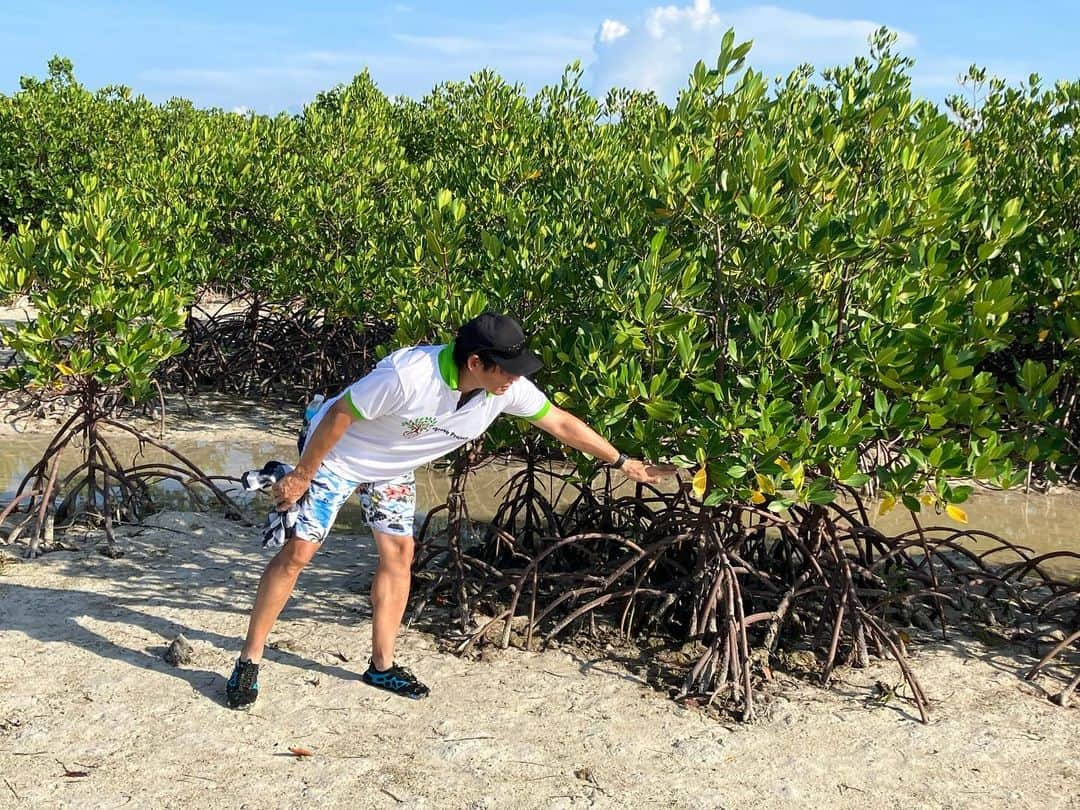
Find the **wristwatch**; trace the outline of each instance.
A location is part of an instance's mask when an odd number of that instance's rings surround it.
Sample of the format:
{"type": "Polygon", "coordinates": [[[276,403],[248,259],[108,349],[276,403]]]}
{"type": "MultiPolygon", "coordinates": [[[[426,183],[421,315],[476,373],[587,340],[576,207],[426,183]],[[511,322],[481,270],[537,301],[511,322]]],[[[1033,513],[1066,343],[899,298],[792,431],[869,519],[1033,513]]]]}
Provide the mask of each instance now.
{"type": "Polygon", "coordinates": [[[630,457],[625,453],[619,452],[617,459],[609,464],[609,466],[615,469],[621,469],[624,465],[626,461],[628,461],[630,457]]]}

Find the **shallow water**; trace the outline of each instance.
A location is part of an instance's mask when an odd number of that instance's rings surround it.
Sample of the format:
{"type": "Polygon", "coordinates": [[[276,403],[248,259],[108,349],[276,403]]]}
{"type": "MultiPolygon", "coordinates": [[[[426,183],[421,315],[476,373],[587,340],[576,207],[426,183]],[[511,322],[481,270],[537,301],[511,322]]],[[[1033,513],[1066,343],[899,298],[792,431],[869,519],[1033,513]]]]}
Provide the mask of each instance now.
{"type": "MultiPolygon", "coordinates": [[[[243,492],[238,480],[243,471],[261,468],[268,460],[279,460],[293,465],[297,458],[296,440],[287,428],[244,426],[232,423],[223,429],[231,432],[223,434],[217,424],[213,433],[195,430],[167,433],[164,442],[178,451],[209,476],[224,476],[236,480],[215,482],[240,504],[251,504],[257,509],[270,505],[267,496],[243,492]]],[[[23,477],[49,445],[51,433],[27,433],[0,437],[4,449],[0,457],[0,504],[5,506],[14,495],[23,477]]],[[[488,465],[470,476],[467,490],[470,515],[474,520],[489,520],[499,505],[498,491],[517,470],[504,465],[488,465]]],[[[426,511],[445,502],[450,480],[446,470],[428,466],[416,471],[418,510],[426,511]]],[[[177,464],[162,449],[148,445],[140,450],[135,438],[107,433],[107,439],[123,462],[177,464]]],[[[188,509],[194,505],[178,483],[167,480],[155,489],[157,499],[169,508],[188,509]]],[[[352,498],[339,515],[338,525],[351,530],[365,527],[358,503],[352,498]]],[[[73,446],[66,451],[61,463],[60,478],[80,462],[79,449],[73,446]]]]}
{"type": "MultiPolygon", "coordinates": [[[[183,407],[172,407],[165,440],[210,475],[237,478],[246,470],[258,468],[271,458],[294,464],[296,458],[295,427],[300,417],[290,408],[247,402],[223,402],[202,398],[186,414],[183,407]]],[[[1080,492],[1064,491],[1049,495],[977,490],[963,506],[970,522],[966,525],[926,510],[918,517],[923,526],[987,531],[1039,554],[1058,550],[1080,551],[1080,492]]],[[[0,504],[8,503],[23,476],[49,443],[51,433],[39,432],[0,436],[0,504]]],[[[519,467],[491,463],[470,475],[467,486],[467,501],[471,518],[476,521],[490,520],[501,502],[501,489],[519,467]]],[[[418,510],[425,511],[443,503],[450,484],[446,469],[428,466],[417,471],[418,510]]],[[[880,518],[876,506],[870,507],[871,522],[888,533],[906,532],[915,526],[909,513],[900,506],[880,518]]],[[[364,522],[354,499],[343,510],[338,525],[352,530],[363,529],[364,522]]],[[[191,508],[191,502],[175,484],[166,481],[164,502],[174,508],[191,508]]],[[[123,461],[135,457],[139,447],[133,438],[119,436],[112,440],[123,461]]],[[[252,502],[257,510],[269,501],[263,496],[243,493],[236,482],[224,484],[240,502],[252,502]]],[[[1053,571],[1080,577],[1080,563],[1058,560],[1049,565],[1053,571]]],[[[139,463],[167,460],[164,452],[148,445],[139,456],[139,463]]],[[[997,544],[991,540],[963,540],[975,551],[985,551],[997,544]]],[[[69,449],[61,471],[70,469],[77,463],[78,449],[69,449]]],[[[156,426],[144,425],[140,427],[155,436],[156,426]]]]}
{"type": "MultiPolygon", "coordinates": [[[[917,518],[923,527],[945,527],[954,531],[979,530],[994,534],[1004,540],[1025,547],[1029,554],[1041,554],[1057,551],[1080,552],[1080,492],[1063,491],[1052,494],[1026,493],[1020,490],[1004,491],[976,490],[962,506],[968,518],[966,525],[926,508],[917,518]]],[[[911,514],[900,506],[879,518],[876,507],[871,514],[872,523],[886,533],[898,534],[916,528],[911,514]]],[[[1068,573],[1072,577],[1080,576],[1080,562],[1060,558],[1049,561],[1045,566],[1051,571],[1068,573]]],[[[978,552],[988,551],[999,546],[998,542],[989,538],[962,538],[963,546],[978,552]]],[[[1003,562],[1015,560],[1015,554],[1007,553],[989,558],[1003,562]]]]}

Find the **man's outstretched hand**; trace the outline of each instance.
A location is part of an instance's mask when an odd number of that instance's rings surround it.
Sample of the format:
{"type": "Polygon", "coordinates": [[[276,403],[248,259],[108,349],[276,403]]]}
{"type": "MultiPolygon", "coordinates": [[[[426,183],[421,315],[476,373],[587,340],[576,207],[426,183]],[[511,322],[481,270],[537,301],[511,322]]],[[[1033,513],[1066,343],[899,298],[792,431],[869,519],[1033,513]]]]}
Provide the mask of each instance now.
{"type": "Polygon", "coordinates": [[[672,465],[653,465],[637,459],[628,459],[620,469],[629,478],[640,483],[656,483],[675,474],[678,468],[672,465]]]}

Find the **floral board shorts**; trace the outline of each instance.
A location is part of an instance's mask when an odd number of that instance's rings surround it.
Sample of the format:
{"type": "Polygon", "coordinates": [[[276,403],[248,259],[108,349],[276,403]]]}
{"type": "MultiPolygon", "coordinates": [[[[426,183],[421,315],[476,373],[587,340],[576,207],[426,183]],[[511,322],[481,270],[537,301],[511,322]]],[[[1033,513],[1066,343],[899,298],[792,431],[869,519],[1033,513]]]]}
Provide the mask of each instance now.
{"type": "Polygon", "coordinates": [[[307,493],[299,502],[299,512],[295,528],[295,537],[319,544],[325,540],[336,519],[338,512],[353,493],[357,493],[365,518],[372,530],[396,536],[412,536],[415,510],[415,479],[413,471],[392,479],[373,482],[354,481],[341,476],[322,466],[312,481],[307,493]]]}

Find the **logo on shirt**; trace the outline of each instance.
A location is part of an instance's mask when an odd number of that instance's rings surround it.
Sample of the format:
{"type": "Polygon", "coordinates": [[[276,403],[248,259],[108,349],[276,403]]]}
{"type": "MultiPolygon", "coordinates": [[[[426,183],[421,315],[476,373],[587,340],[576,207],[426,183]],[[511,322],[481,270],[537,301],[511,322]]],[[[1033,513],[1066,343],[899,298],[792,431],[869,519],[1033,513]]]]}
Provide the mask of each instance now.
{"type": "Polygon", "coordinates": [[[403,437],[410,438],[416,437],[434,429],[438,423],[435,417],[426,416],[414,419],[406,420],[402,423],[405,429],[402,433],[403,437]]]}
{"type": "Polygon", "coordinates": [[[405,420],[401,423],[405,429],[401,435],[406,438],[415,438],[430,432],[435,432],[440,433],[462,442],[470,441],[470,437],[462,436],[444,428],[438,426],[436,417],[425,416],[409,420],[405,420]]]}

